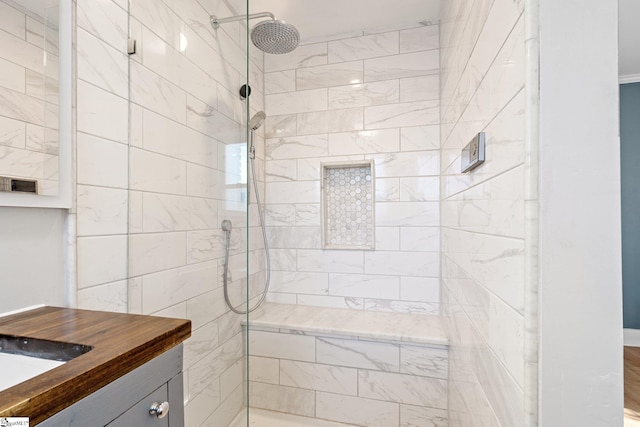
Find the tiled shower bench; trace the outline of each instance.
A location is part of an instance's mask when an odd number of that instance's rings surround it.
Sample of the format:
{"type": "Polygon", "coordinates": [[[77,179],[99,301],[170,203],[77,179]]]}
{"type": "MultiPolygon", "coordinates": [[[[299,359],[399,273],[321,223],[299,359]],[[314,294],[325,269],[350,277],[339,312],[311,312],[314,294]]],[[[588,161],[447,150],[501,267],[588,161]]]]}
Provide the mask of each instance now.
{"type": "Polygon", "coordinates": [[[247,342],[249,355],[249,407],[269,410],[344,423],[357,426],[394,427],[447,427],[448,355],[447,340],[437,316],[374,312],[268,303],[249,316],[249,338],[247,342]]]}

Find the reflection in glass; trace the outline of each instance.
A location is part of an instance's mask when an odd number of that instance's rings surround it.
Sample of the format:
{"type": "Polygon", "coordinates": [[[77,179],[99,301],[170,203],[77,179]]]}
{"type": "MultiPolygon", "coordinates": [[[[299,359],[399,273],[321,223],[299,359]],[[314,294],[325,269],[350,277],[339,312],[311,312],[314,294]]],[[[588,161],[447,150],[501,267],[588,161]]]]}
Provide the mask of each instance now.
{"type": "Polygon", "coordinates": [[[0,0],[0,14],[3,18],[0,22],[0,63],[2,71],[0,75],[0,176],[37,181],[38,194],[53,195],[58,194],[59,166],[59,145],[58,141],[59,117],[59,8],[57,0],[38,1],[25,0],[18,3],[8,0],[0,0]]]}

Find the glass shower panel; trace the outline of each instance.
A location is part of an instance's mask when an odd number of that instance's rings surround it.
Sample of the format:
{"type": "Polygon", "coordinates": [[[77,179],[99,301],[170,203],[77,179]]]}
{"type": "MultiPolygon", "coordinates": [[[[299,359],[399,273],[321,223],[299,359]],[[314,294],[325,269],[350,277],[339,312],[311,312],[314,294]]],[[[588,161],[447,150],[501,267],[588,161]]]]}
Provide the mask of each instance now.
{"type": "MultiPolygon", "coordinates": [[[[244,348],[241,324],[245,316],[233,312],[225,301],[225,270],[229,302],[235,307],[245,306],[249,273],[247,134],[248,103],[239,94],[240,88],[247,83],[245,1],[159,0],[129,1],[129,47],[135,42],[135,52],[128,56],[129,112],[128,177],[128,311],[162,316],[186,318],[192,320],[192,336],[184,345],[184,371],[185,425],[192,427],[207,425],[230,425],[239,418],[245,424],[244,348]],[[242,16],[240,20],[214,28],[211,24],[211,16],[222,17],[242,16]]],[[[118,1],[101,4],[103,16],[119,16],[118,1]]],[[[105,37],[118,35],[104,30],[105,37]]]]}

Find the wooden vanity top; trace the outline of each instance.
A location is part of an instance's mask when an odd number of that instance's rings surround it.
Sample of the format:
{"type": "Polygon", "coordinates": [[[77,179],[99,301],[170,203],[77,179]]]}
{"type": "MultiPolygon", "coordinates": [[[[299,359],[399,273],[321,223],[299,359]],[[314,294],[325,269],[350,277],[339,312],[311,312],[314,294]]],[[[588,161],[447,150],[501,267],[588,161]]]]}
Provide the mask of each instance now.
{"type": "Polygon", "coordinates": [[[92,350],[60,366],[0,392],[0,417],[20,416],[29,417],[32,427],[177,345],[189,337],[191,333],[191,322],[187,320],[53,307],[43,307],[0,318],[0,334],[4,334],[80,344],[92,346],[92,350]]]}

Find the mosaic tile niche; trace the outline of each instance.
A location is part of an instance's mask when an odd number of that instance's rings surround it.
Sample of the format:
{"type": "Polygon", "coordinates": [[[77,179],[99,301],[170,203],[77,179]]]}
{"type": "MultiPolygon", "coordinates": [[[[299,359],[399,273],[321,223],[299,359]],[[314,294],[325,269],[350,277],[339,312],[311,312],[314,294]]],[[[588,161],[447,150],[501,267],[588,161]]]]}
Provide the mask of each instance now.
{"type": "Polygon", "coordinates": [[[353,164],[323,164],[323,193],[323,247],[327,249],[374,249],[374,178],[373,161],[353,164]]]}

